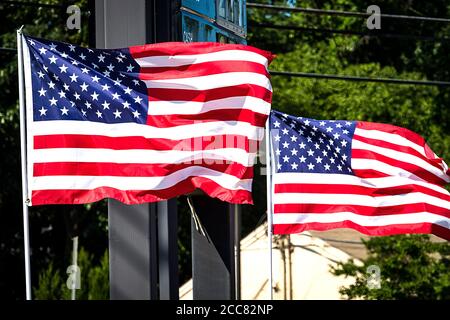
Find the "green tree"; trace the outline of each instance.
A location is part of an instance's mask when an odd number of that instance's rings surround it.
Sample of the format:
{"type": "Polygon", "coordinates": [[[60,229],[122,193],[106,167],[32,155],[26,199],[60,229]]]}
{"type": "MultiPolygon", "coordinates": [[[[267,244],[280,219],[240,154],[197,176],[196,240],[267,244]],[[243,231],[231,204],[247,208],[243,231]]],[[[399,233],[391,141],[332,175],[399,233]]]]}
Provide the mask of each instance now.
{"type": "MultiPolygon", "coordinates": [[[[109,299],[109,260],[107,250],[97,263],[91,254],[89,254],[84,248],[79,249],[77,265],[80,269],[80,289],[76,289],[76,300],[104,300],[109,299]]],[[[40,300],[70,300],[72,291],[68,289],[66,283],[68,276],[65,270],[58,270],[54,267],[51,261],[47,268],[40,272],[38,286],[34,288],[34,298],[40,300]]]]}
{"type": "Polygon", "coordinates": [[[368,257],[364,260],[362,265],[357,264],[352,260],[345,263],[339,263],[337,267],[332,268],[332,273],[338,276],[355,277],[355,284],[340,288],[340,293],[349,299],[361,298],[368,299],[442,299],[446,300],[450,299],[450,245],[442,242],[431,242],[428,235],[411,235],[407,236],[375,237],[367,241],[363,241],[368,251],[368,257]],[[366,271],[369,266],[377,266],[380,270],[380,288],[370,288],[367,284],[371,274],[366,271]]]}
{"type": "MultiPolygon", "coordinates": [[[[17,57],[14,51],[0,50],[0,137],[0,177],[2,184],[0,191],[0,218],[2,222],[0,228],[0,299],[24,299],[24,289],[23,246],[21,195],[20,146],[17,74],[17,57]]],[[[42,206],[30,208],[30,224],[32,275],[33,286],[37,286],[40,272],[48,269],[51,263],[54,270],[64,268],[63,259],[71,252],[71,238],[77,234],[86,244],[86,249],[98,260],[107,246],[107,223],[105,201],[86,206],[42,206]]],[[[19,2],[0,1],[0,47],[16,48],[16,30],[23,24],[25,33],[35,36],[83,45],[87,45],[88,33],[87,14],[82,15],[82,31],[66,29],[67,4],[54,0],[44,0],[39,2],[53,7],[33,6],[37,1],[19,2]]],[[[83,13],[88,13],[87,0],[71,1],[80,6],[83,13]]]]}
{"type": "Polygon", "coordinates": [[[54,267],[52,262],[50,262],[47,269],[43,270],[39,275],[38,280],[39,286],[36,288],[34,288],[34,298],[38,300],[48,300],[57,299],[58,297],[62,297],[63,293],[62,285],[63,281],[60,274],[54,267]]]}
{"type": "Polygon", "coordinates": [[[88,278],[89,289],[87,298],[90,300],[105,300],[109,299],[109,258],[108,251],[105,251],[104,255],[101,257],[100,264],[89,271],[88,278]]]}
{"type": "MultiPolygon", "coordinates": [[[[450,160],[450,107],[450,97],[448,88],[360,82],[339,81],[280,76],[273,76],[273,108],[295,115],[320,119],[346,119],[389,123],[408,128],[425,137],[432,149],[444,159],[450,160]]],[[[450,61],[447,53],[448,42],[375,37],[367,38],[290,30],[249,28],[250,43],[278,54],[269,69],[273,70],[390,78],[448,80],[450,61]]],[[[449,245],[445,243],[435,243],[430,241],[428,236],[412,235],[373,238],[365,242],[370,256],[361,267],[351,261],[340,265],[332,271],[337,275],[356,276],[355,284],[341,290],[342,294],[349,298],[382,299],[449,299],[449,245]],[[369,290],[366,284],[367,277],[366,270],[369,265],[380,266],[382,281],[380,290],[369,290]]],[[[274,24],[368,32],[364,27],[364,20],[345,17],[313,16],[302,14],[253,9],[248,24],[274,24]]],[[[386,0],[378,3],[384,13],[390,13],[446,17],[450,14],[450,5],[441,1],[414,1],[403,2],[386,0]]],[[[412,24],[400,21],[388,22],[384,19],[382,32],[391,33],[439,35],[448,33],[448,25],[412,24]]],[[[297,1],[299,6],[340,10],[365,11],[370,2],[355,0],[340,0],[336,1],[297,1]]],[[[257,175],[254,183],[262,188],[266,180],[257,175]]],[[[282,6],[286,1],[269,1],[282,6]]]]}

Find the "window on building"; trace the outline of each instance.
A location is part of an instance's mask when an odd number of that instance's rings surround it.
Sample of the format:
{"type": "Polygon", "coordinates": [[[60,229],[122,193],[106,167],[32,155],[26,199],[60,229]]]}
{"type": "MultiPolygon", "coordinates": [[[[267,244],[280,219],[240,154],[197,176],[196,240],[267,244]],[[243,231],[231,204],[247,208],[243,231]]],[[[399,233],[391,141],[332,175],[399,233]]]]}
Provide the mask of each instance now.
{"type": "Polygon", "coordinates": [[[238,26],[241,27],[243,26],[243,14],[245,11],[243,7],[245,2],[244,0],[217,0],[217,14],[219,18],[221,18],[238,26]]]}
{"type": "Polygon", "coordinates": [[[184,16],[183,23],[184,23],[183,34],[183,41],[186,42],[195,42],[199,41],[199,30],[200,30],[199,26],[199,22],[186,16],[184,16]]]}
{"type": "Polygon", "coordinates": [[[219,17],[226,19],[226,0],[219,0],[218,3],[218,9],[217,7],[219,17]]]}

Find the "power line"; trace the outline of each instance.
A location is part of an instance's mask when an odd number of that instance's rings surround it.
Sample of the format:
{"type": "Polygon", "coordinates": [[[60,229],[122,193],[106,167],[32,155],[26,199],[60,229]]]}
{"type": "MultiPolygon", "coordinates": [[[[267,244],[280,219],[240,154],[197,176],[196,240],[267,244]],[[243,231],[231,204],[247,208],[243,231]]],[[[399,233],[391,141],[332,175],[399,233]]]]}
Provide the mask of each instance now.
{"type": "Polygon", "coordinates": [[[359,245],[363,245],[363,243],[362,241],[348,240],[342,240],[334,238],[328,238],[320,236],[320,237],[304,233],[303,233],[300,235],[312,238],[319,238],[322,240],[330,242],[344,243],[349,244],[359,245]]]}
{"type": "MultiPolygon", "coordinates": [[[[355,76],[335,75],[331,74],[309,73],[299,72],[277,71],[270,71],[270,74],[274,76],[286,76],[293,77],[314,78],[318,79],[339,80],[344,81],[367,82],[388,83],[392,84],[409,85],[418,85],[439,86],[443,86],[445,87],[450,86],[450,82],[442,81],[427,81],[404,79],[386,78],[382,78],[360,77],[355,76]]],[[[14,48],[10,48],[0,47],[0,51],[15,53],[18,51],[14,48]]]]}
{"type": "Polygon", "coordinates": [[[11,52],[17,53],[16,52],[18,51],[16,50],[18,49],[14,48],[0,47],[0,51],[11,52]]]}
{"type": "Polygon", "coordinates": [[[298,26],[284,25],[266,24],[254,23],[250,23],[248,27],[265,28],[284,30],[291,30],[308,32],[325,33],[337,34],[350,35],[356,35],[364,37],[379,37],[388,38],[407,39],[411,39],[425,41],[432,41],[441,42],[450,41],[450,37],[446,37],[438,38],[430,36],[413,35],[390,33],[366,32],[362,32],[350,30],[344,30],[321,28],[314,28],[298,26]]]}
{"type": "Polygon", "coordinates": [[[337,80],[348,81],[363,82],[367,82],[386,83],[404,85],[422,85],[435,86],[450,87],[450,82],[442,81],[426,81],[405,79],[387,78],[380,78],[364,77],[354,76],[336,75],[330,74],[310,73],[298,72],[276,71],[270,71],[270,74],[276,76],[285,76],[294,77],[313,78],[322,79],[337,80]]]}
{"type": "MultiPolygon", "coordinates": [[[[364,12],[357,12],[334,10],[330,10],[310,8],[293,7],[289,7],[274,5],[270,5],[254,3],[247,3],[247,7],[250,8],[267,9],[279,11],[302,12],[307,14],[328,15],[344,16],[363,17],[365,18],[371,16],[372,14],[364,12]]],[[[444,18],[413,16],[406,15],[386,14],[380,14],[380,18],[398,19],[433,22],[450,23],[450,19],[444,18]]]]}
{"type": "Polygon", "coordinates": [[[35,3],[20,1],[3,1],[2,5],[19,6],[23,6],[42,7],[49,8],[62,9],[66,6],[62,5],[57,5],[41,3],[35,3]]]}

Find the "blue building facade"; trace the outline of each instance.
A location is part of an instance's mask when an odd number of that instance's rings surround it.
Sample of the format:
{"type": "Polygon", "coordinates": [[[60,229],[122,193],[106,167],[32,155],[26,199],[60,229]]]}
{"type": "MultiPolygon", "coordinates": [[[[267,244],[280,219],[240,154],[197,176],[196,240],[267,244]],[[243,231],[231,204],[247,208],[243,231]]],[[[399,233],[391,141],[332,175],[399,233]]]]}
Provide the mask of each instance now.
{"type": "Polygon", "coordinates": [[[182,40],[186,42],[210,42],[233,43],[238,43],[245,44],[247,31],[246,10],[246,0],[181,0],[180,7],[182,35],[182,40]]]}

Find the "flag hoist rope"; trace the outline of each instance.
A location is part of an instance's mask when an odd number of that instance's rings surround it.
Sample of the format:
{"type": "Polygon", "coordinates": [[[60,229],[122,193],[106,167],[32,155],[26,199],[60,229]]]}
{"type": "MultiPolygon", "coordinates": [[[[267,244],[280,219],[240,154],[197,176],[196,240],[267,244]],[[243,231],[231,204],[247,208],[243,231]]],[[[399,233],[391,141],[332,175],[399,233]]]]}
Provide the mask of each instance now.
{"type": "Polygon", "coordinates": [[[18,68],[19,90],[19,101],[20,123],[21,151],[21,162],[22,184],[22,208],[23,214],[24,250],[25,272],[26,300],[31,300],[31,284],[30,261],[29,230],[29,214],[27,202],[28,202],[27,177],[26,142],[26,116],[25,103],[24,80],[23,54],[22,41],[22,26],[17,32],[18,68]]]}

